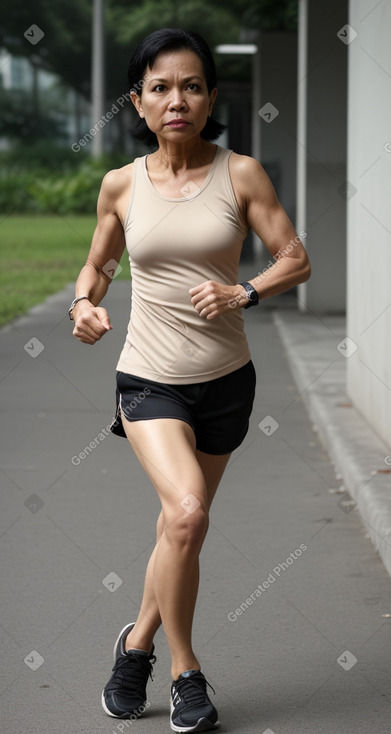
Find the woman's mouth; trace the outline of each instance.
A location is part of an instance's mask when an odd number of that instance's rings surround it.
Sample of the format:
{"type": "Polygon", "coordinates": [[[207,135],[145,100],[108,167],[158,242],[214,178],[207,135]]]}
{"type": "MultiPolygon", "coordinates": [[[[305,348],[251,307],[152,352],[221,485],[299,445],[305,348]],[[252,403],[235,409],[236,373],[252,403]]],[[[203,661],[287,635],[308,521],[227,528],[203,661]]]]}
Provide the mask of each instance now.
{"type": "Polygon", "coordinates": [[[167,123],[165,124],[173,128],[182,128],[188,125],[189,123],[186,121],[182,119],[174,119],[167,123]]]}

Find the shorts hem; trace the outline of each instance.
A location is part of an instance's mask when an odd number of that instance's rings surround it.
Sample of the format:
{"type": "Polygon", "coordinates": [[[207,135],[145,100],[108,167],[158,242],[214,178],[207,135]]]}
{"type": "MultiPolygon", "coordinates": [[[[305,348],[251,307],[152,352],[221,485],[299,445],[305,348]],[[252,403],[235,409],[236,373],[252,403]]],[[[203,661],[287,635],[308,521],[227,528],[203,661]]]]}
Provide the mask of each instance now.
{"type": "Polygon", "coordinates": [[[197,445],[196,448],[204,453],[215,455],[223,455],[229,453],[231,453],[241,446],[247,434],[249,429],[249,424],[239,443],[236,444],[233,448],[223,451],[207,451],[197,445]]]}
{"type": "Polygon", "coordinates": [[[196,449],[206,454],[216,456],[220,456],[225,455],[234,451],[234,449],[225,451],[207,451],[204,449],[198,447],[200,446],[196,446],[196,449]]]}
{"type": "Polygon", "coordinates": [[[126,418],[128,417],[121,412],[121,417],[123,416],[128,422],[147,421],[151,420],[164,419],[174,419],[183,421],[190,425],[195,434],[195,427],[190,421],[185,418],[178,416],[166,415],[146,416],[134,418],[126,418]]]}

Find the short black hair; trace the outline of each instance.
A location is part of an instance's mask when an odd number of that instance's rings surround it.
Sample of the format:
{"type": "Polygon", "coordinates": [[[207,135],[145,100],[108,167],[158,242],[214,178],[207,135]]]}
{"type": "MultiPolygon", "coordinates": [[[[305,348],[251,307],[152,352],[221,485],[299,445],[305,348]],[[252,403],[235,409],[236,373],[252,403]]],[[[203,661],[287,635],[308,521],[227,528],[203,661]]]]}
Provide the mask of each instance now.
{"type": "MultiPolygon", "coordinates": [[[[187,49],[193,51],[201,59],[209,94],[217,85],[217,79],[215,63],[210,49],[207,43],[201,35],[195,32],[179,28],[164,28],[153,32],[143,39],[132,55],[128,70],[128,80],[130,91],[136,91],[140,96],[144,82],[144,75],[147,67],[152,68],[156,57],[160,52],[187,49]]],[[[157,145],[157,137],[148,127],[144,119],[139,118],[138,122],[130,131],[132,136],[150,146],[157,145]]],[[[201,132],[201,137],[209,141],[216,140],[227,127],[208,116],[205,126],[201,132]]]]}

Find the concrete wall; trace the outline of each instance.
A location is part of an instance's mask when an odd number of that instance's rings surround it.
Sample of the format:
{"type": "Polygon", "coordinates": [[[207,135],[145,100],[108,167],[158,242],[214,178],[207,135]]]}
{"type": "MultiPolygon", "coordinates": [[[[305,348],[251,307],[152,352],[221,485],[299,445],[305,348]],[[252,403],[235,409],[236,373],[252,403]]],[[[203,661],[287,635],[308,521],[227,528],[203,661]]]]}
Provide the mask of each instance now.
{"type": "Polygon", "coordinates": [[[261,32],[258,38],[260,71],[260,105],[271,102],[279,113],[270,123],[261,117],[260,127],[261,151],[260,161],[270,176],[275,186],[279,199],[290,217],[294,222],[296,207],[296,158],[297,114],[296,110],[297,100],[297,33],[271,33],[261,32]]]}
{"type": "Polygon", "coordinates": [[[333,0],[323,3],[300,0],[299,53],[300,57],[298,85],[299,105],[298,138],[298,174],[297,195],[298,199],[296,229],[307,231],[306,247],[312,264],[312,274],[310,280],[298,287],[300,309],[323,313],[344,312],[346,305],[346,127],[347,101],[347,47],[336,34],[347,21],[347,0],[333,0]]]}
{"type": "Polygon", "coordinates": [[[369,9],[367,0],[350,0],[349,23],[358,35],[348,46],[349,60],[348,161],[347,179],[357,190],[348,201],[348,299],[347,334],[359,348],[347,360],[347,384],[348,394],[367,420],[387,444],[391,446],[391,129],[391,47],[390,40],[391,18],[391,2],[382,2],[369,9]]]}

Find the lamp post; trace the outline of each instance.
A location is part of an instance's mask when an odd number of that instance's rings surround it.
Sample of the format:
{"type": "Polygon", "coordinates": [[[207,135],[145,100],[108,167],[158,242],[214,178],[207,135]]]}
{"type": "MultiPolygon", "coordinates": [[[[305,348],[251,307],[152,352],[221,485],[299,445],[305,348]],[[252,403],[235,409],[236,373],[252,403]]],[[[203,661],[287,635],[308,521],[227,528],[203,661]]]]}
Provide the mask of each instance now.
{"type": "MultiPolygon", "coordinates": [[[[261,158],[261,129],[260,118],[258,111],[261,106],[261,75],[259,45],[248,43],[236,44],[223,44],[215,47],[215,52],[222,54],[239,54],[252,55],[251,96],[251,156],[260,162],[261,158]]],[[[261,254],[262,244],[257,236],[253,231],[252,236],[253,248],[257,255],[261,254]]]]}
{"type": "Polygon", "coordinates": [[[252,70],[251,87],[252,91],[251,96],[252,100],[251,111],[252,109],[251,120],[252,141],[251,145],[252,155],[256,160],[260,161],[261,151],[261,141],[260,137],[261,133],[260,118],[258,114],[261,105],[260,92],[260,60],[259,47],[254,44],[246,43],[240,44],[222,44],[215,47],[215,52],[222,54],[233,54],[252,55],[252,70]]]}
{"type": "MultiPolygon", "coordinates": [[[[101,118],[104,112],[103,108],[104,104],[104,21],[103,17],[104,9],[104,0],[93,0],[92,37],[92,54],[91,89],[92,125],[95,125],[101,118]]],[[[101,128],[98,133],[92,137],[92,142],[91,154],[94,159],[103,153],[103,133],[101,128]]]]}

